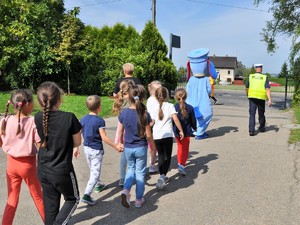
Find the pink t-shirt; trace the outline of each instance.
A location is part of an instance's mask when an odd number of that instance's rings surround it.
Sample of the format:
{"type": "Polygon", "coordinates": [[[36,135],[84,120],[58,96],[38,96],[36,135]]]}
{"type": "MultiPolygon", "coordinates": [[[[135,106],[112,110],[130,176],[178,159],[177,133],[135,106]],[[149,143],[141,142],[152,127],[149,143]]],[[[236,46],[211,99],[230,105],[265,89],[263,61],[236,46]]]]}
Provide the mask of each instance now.
{"type": "MultiPolygon", "coordinates": [[[[37,133],[36,127],[34,121],[34,117],[26,117],[20,118],[21,129],[21,133],[17,135],[16,134],[18,126],[18,118],[15,116],[7,116],[6,119],[7,123],[6,124],[5,135],[0,135],[3,143],[2,147],[5,153],[15,157],[35,156],[37,153],[37,149],[34,143],[42,141],[37,133]]],[[[2,121],[5,118],[2,118],[0,122],[0,126],[2,125],[2,121]]]]}

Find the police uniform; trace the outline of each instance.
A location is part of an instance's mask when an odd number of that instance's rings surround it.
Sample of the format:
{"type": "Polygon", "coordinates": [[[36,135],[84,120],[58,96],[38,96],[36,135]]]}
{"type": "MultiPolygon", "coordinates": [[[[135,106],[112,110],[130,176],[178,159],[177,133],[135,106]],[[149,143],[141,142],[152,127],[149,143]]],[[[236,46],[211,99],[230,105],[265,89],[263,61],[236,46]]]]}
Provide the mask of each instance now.
{"type": "MultiPolygon", "coordinates": [[[[264,133],[265,129],[265,125],[266,121],[265,116],[265,101],[268,99],[267,92],[270,87],[268,79],[266,75],[261,73],[262,72],[257,72],[254,74],[250,74],[249,77],[248,81],[246,84],[247,93],[249,101],[249,135],[254,137],[255,133],[255,119],[256,109],[258,110],[259,124],[259,131],[264,133]]],[[[263,64],[255,64],[254,66],[256,70],[260,67],[262,71],[262,68],[263,64]]],[[[269,99],[270,104],[271,103],[271,99],[269,99]]]]}
{"type": "Polygon", "coordinates": [[[197,130],[193,133],[198,140],[207,138],[208,134],[205,132],[212,118],[213,114],[211,103],[209,98],[211,91],[211,86],[209,80],[209,75],[216,79],[218,75],[212,62],[208,62],[208,56],[209,50],[205,48],[201,48],[190,51],[188,55],[190,66],[193,76],[189,78],[186,89],[188,94],[186,101],[189,104],[193,106],[197,123],[197,130]]]}

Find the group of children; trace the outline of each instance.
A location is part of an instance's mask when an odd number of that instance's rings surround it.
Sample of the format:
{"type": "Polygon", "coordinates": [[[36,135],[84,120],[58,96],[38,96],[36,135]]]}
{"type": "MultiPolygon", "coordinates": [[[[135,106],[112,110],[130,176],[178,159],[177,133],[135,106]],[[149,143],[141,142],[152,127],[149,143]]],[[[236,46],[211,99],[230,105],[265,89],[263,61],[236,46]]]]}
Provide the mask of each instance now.
{"type": "Polygon", "coordinates": [[[113,106],[113,111],[118,114],[118,123],[115,141],[110,140],[105,131],[105,121],[97,115],[101,110],[101,100],[99,96],[93,95],[87,98],[86,103],[89,113],[79,121],[73,113],[59,110],[62,100],[63,91],[55,82],[45,82],[40,85],[37,91],[38,102],[42,108],[42,112],[38,112],[34,117],[29,116],[33,110],[33,95],[30,90],[22,89],[14,91],[7,103],[5,115],[0,122],[1,129],[0,144],[7,156],[7,167],[6,171],[8,194],[7,204],[2,217],[2,224],[12,224],[17,207],[22,180],[26,183],[44,224],[67,224],[80,199],[78,186],[74,168],[72,162],[73,157],[77,158],[80,154],[79,147],[83,136],[84,153],[90,169],[90,176],[83,196],[81,201],[91,205],[96,204],[91,195],[92,191],[99,192],[105,188],[105,184],[100,180],[101,166],[104,152],[103,141],[118,151],[122,153],[120,163],[120,178],[119,185],[123,187],[121,195],[121,203],[125,208],[130,208],[130,189],[136,182],[136,194],[135,207],[140,208],[145,202],[144,195],[148,148],[151,156],[149,169],[150,173],[159,171],[160,175],[155,186],[161,190],[168,181],[167,175],[171,162],[173,139],[174,135],[178,146],[177,158],[178,162],[178,170],[182,175],[186,175],[185,166],[188,156],[190,138],[196,128],[196,122],[193,107],[185,103],[187,92],[183,89],[178,89],[175,94],[175,98],[178,102],[175,106],[168,102],[168,90],[158,81],[151,82],[148,86],[150,96],[147,101],[147,108],[144,102],[147,97],[147,92],[142,85],[135,85],[131,80],[123,80],[120,85],[120,89],[113,106]],[[15,110],[15,115],[9,115],[9,105],[15,110]],[[65,201],[62,207],[60,207],[60,200],[62,194],[65,201]],[[158,170],[155,166],[156,153],[158,153],[158,170]]]}

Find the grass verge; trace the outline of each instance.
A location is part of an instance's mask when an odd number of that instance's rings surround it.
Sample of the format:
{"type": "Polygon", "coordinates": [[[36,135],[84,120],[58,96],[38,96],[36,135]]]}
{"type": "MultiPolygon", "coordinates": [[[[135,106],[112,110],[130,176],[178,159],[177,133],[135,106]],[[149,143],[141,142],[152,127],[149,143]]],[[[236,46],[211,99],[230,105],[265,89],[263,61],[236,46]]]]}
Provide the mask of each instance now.
{"type": "MultiPolygon", "coordinates": [[[[86,98],[87,96],[68,95],[64,95],[62,104],[60,108],[60,110],[69,112],[73,112],[79,120],[81,118],[88,113],[88,111],[86,107],[86,98]]],[[[102,117],[107,117],[112,116],[112,108],[113,100],[108,97],[104,96],[105,97],[101,97],[102,109],[100,113],[101,118],[102,117]]],[[[9,98],[10,98],[10,93],[0,93],[0,114],[4,114],[5,110],[5,107],[9,98]]],[[[41,109],[37,101],[36,94],[34,97],[35,102],[34,107],[32,114],[33,115],[38,112],[42,110],[41,109]]],[[[9,113],[13,113],[13,111],[11,107],[10,106],[9,113]]]]}
{"type": "MultiPolygon", "coordinates": [[[[292,129],[290,135],[289,139],[289,143],[291,143],[300,142],[300,129],[292,129]]],[[[294,123],[296,124],[300,124],[300,107],[295,107],[293,108],[294,114],[294,123]]]]}

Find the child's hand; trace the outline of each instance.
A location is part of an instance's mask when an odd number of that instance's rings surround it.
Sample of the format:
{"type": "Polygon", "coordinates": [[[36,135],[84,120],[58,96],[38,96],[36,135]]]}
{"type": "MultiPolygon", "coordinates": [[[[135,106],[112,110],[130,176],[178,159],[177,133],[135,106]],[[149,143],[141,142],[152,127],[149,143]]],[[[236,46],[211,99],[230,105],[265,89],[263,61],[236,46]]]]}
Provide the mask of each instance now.
{"type": "Polygon", "coordinates": [[[122,143],[118,143],[116,146],[116,150],[119,152],[123,152],[124,150],[124,145],[122,143]]]}
{"type": "Polygon", "coordinates": [[[184,137],[184,134],[181,130],[179,133],[180,139],[181,141],[184,137]]]}
{"type": "Polygon", "coordinates": [[[149,125],[151,126],[149,127],[153,127],[155,123],[155,120],[153,118],[152,120],[149,125]]]}
{"type": "Polygon", "coordinates": [[[76,159],[80,156],[80,152],[79,147],[75,147],[77,148],[73,148],[73,155],[75,158],[76,159]]]}

